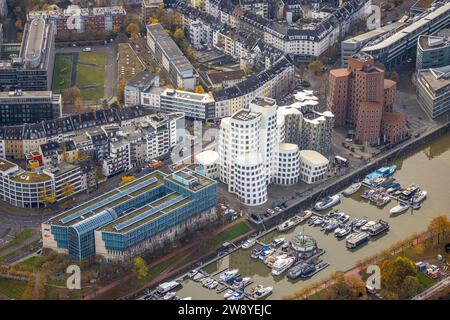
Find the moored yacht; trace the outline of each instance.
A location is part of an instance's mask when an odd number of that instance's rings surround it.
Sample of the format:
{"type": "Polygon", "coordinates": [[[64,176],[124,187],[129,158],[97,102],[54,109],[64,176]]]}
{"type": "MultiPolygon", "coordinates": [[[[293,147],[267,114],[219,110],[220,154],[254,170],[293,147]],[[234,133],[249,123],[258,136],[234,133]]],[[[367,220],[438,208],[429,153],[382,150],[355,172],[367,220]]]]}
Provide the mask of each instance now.
{"type": "Polygon", "coordinates": [[[407,203],[401,202],[398,205],[390,209],[390,215],[394,215],[397,214],[402,213],[408,210],[409,206],[407,203]]]}
{"type": "Polygon", "coordinates": [[[314,208],[319,211],[328,209],[337,204],[341,201],[340,195],[337,194],[330,197],[326,197],[324,200],[317,202],[314,208]]]}
{"type": "Polygon", "coordinates": [[[350,186],[341,193],[345,196],[349,196],[355,193],[361,188],[362,184],[362,183],[358,182],[360,183],[355,183],[350,186]]]}
{"type": "Polygon", "coordinates": [[[296,260],[292,257],[288,257],[283,259],[279,259],[273,264],[272,268],[272,272],[271,272],[273,276],[277,276],[280,275],[293,265],[293,264],[295,261],[296,260]]]}

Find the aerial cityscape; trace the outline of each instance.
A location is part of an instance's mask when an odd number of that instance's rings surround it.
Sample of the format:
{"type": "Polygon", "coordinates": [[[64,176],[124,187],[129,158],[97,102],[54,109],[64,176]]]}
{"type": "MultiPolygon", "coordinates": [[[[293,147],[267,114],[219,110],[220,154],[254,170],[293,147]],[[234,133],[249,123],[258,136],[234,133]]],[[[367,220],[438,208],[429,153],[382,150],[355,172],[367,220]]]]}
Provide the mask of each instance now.
{"type": "MultiPolygon", "coordinates": [[[[450,299],[450,191],[450,0],[0,0],[0,300],[139,300],[145,304],[155,300],[259,301],[259,307],[280,300],[446,300],[450,299]]],[[[178,314],[203,315],[185,301],[178,314]]]]}

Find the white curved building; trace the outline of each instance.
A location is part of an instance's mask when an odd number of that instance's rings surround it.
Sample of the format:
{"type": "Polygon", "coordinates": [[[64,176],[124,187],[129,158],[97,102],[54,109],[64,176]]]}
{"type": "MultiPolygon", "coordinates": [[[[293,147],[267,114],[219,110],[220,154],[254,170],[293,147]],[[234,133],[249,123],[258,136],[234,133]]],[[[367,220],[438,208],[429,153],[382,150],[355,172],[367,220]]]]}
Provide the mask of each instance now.
{"type": "Polygon", "coordinates": [[[289,185],[295,184],[298,182],[300,173],[300,166],[299,149],[298,145],[289,143],[281,143],[277,145],[277,170],[273,180],[276,184],[289,185]]]}
{"type": "Polygon", "coordinates": [[[309,184],[317,182],[323,179],[328,169],[329,164],[329,160],[319,153],[313,150],[301,150],[300,153],[300,174],[301,180],[309,184]]]}
{"type": "Polygon", "coordinates": [[[203,167],[205,175],[209,178],[214,179],[218,178],[219,176],[219,155],[216,151],[210,150],[206,150],[206,151],[199,153],[195,156],[195,162],[203,167]]]}
{"type": "Polygon", "coordinates": [[[253,151],[237,156],[235,160],[235,192],[242,203],[249,206],[254,206],[262,204],[267,201],[267,188],[266,177],[263,158],[259,153],[253,151]]]}

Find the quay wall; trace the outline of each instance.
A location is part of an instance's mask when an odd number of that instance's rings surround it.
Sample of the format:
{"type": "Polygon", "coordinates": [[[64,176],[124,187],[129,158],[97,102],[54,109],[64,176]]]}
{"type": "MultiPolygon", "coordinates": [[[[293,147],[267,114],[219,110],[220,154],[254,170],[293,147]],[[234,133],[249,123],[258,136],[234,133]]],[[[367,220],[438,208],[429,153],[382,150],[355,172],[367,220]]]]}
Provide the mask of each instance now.
{"type": "Polygon", "coordinates": [[[411,139],[377,156],[365,165],[339,178],[328,183],[326,181],[318,190],[314,190],[311,194],[301,198],[292,203],[284,210],[277,215],[262,222],[256,223],[251,219],[249,219],[252,225],[259,230],[268,231],[286,219],[291,217],[300,212],[313,207],[315,203],[324,197],[334,194],[350,185],[353,182],[362,180],[367,174],[418,149],[422,146],[442,136],[450,131],[450,121],[426,133],[419,137],[411,139]]]}

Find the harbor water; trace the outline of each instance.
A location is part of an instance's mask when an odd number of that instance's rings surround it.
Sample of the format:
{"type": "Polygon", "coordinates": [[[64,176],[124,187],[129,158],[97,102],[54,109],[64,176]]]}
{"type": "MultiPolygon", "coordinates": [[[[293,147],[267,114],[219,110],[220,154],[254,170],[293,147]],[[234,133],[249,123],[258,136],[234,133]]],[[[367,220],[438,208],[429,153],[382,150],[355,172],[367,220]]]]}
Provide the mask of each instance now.
{"type": "MultiPolygon", "coordinates": [[[[288,242],[296,235],[302,232],[313,237],[317,242],[318,247],[327,251],[319,258],[331,264],[326,268],[307,280],[298,279],[294,281],[287,278],[286,273],[278,277],[273,277],[269,268],[260,259],[250,259],[250,253],[253,248],[246,250],[240,249],[201,269],[211,274],[227,268],[239,270],[241,277],[251,277],[254,285],[273,286],[273,293],[266,299],[280,299],[303,287],[328,277],[332,272],[349,270],[360,260],[372,256],[399,241],[413,234],[425,231],[430,221],[435,217],[441,215],[450,216],[450,133],[447,134],[413,152],[389,164],[397,164],[397,169],[393,177],[404,187],[410,184],[415,184],[428,192],[427,198],[420,209],[403,213],[391,218],[388,210],[398,204],[393,200],[382,208],[377,207],[361,197],[364,187],[350,197],[343,197],[341,203],[333,208],[346,213],[352,218],[357,217],[365,217],[369,220],[377,221],[382,219],[390,223],[390,230],[375,240],[371,240],[367,243],[354,250],[346,249],[345,240],[338,240],[332,233],[326,234],[319,227],[309,226],[306,222],[286,232],[282,233],[274,231],[259,240],[268,244],[276,237],[284,237],[288,242]]],[[[223,299],[223,293],[217,294],[215,290],[204,289],[201,284],[189,279],[182,281],[182,287],[176,294],[183,297],[189,296],[195,299],[223,299]]]]}

